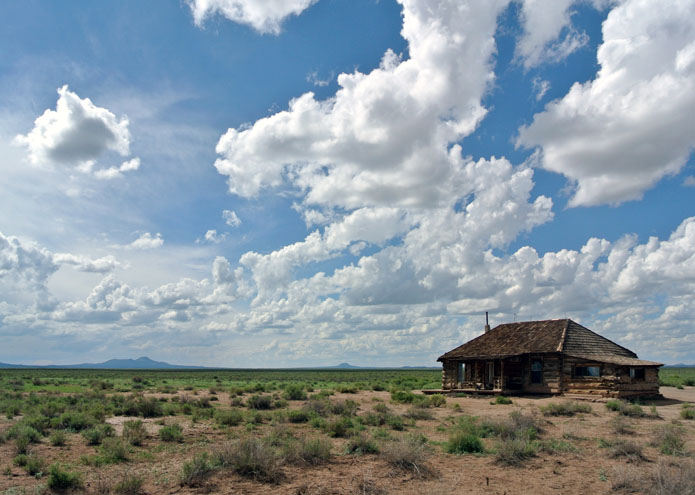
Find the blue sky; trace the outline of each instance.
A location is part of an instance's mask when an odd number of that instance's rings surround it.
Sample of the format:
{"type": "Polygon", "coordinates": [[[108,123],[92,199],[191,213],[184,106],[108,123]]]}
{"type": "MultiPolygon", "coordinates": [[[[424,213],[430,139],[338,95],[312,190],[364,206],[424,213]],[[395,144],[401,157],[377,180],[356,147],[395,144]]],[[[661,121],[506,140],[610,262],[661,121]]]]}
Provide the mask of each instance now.
{"type": "Polygon", "coordinates": [[[493,322],[570,317],[637,352],[642,358],[671,363],[695,361],[695,1],[584,0],[479,2],[407,0],[279,0],[265,3],[242,0],[191,0],[180,2],[25,2],[7,5],[0,34],[0,172],[0,362],[64,364],[145,355],[170,362],[235,367],[315,366],[347,361],[361,365],[434,365],[437,356],[481,332],[487,310],[493,322]]]}

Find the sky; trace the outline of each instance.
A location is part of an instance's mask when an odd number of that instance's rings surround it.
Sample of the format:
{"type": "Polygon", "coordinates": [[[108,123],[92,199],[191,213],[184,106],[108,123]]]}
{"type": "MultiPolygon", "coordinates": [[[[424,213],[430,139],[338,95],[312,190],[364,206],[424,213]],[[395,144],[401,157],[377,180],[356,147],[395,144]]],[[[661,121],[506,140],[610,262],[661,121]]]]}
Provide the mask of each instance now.
{"type": "Polygon", "coordinates": [[[640,358],[671,364],[695,361],[695,0],[517,0],[513,1],[411,0],[183,0],[179,2],[26,1],[6,3],[0,23],[0,350],[0,363],[65,364],[144,356],[173,363],[228,367],[292,367],[333,365],[343,362],[364,366],[436,366],[437,356],[482,333],[487,310],[492,324],[568,317],[636,352],[640,358]]]}

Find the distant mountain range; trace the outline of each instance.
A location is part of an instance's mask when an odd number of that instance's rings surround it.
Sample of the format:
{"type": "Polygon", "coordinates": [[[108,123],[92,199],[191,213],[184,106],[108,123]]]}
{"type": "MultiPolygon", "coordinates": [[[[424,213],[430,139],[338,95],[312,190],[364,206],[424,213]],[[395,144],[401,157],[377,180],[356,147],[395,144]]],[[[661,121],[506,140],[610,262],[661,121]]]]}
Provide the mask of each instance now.
{"type": "Polygon", "coordinates": [[[113,359],[100,363],[87,363],[68,365],[42,365],[44,366],[0,363],[0,368],[38,368],[61,369],[203,369],[206,367],[198,366],[192,366],[176,365],[163,362],[155,361],[147,357],[141,357],[137,359],[113,359]]]}
{"type": "MultiPolygon", "coordinates": [[[[87,363],[67,365],[29,365],[0,363],[0,368],[30,368],[53,369],[222,369],[199,366],[193,366],[177,365],[153,360],[147,357],[141,357],[137,359],[113,359],[100,363],[87,363]]],[[[301,368],[297,369],[382,369],[390,367],[368,367],[355,366],[348,363],[341,363],[336,366],[301,368]]],[[[406,366],[399,368],[391,367],[390,369],[439,369],[439,367],[427,367],[406,366]]]]}

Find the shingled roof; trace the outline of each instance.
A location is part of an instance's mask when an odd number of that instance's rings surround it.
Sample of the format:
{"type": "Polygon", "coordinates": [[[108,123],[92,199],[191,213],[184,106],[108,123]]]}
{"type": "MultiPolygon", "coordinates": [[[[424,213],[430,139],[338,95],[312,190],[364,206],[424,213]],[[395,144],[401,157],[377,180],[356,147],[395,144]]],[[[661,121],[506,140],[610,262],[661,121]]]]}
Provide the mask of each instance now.
{"type": "Polygon", "coordinates": [[[624,364],[641,365],[660,365],[660,363],[639,360],[635,353],[623,347],[569,319],[558,319],[554,320],[532,321],[502,324],[472,340],[440,356],[437,361],[466,358],[498,359],[522,354],[559,352],[579,357],[585,357],[598,361],[619,361],[624,364]]]}

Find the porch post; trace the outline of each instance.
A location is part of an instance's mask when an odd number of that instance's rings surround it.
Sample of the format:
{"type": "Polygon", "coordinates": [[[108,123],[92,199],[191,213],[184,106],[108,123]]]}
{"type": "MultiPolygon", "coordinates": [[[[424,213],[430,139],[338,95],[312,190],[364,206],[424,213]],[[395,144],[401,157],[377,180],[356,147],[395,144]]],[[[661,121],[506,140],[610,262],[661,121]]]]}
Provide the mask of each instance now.
{"type": "Polygon", "coordinates": [[[500,361],[500,388],[503,392],[505,388],[504,371],[504,361],[502,358],[500,361]]]}

